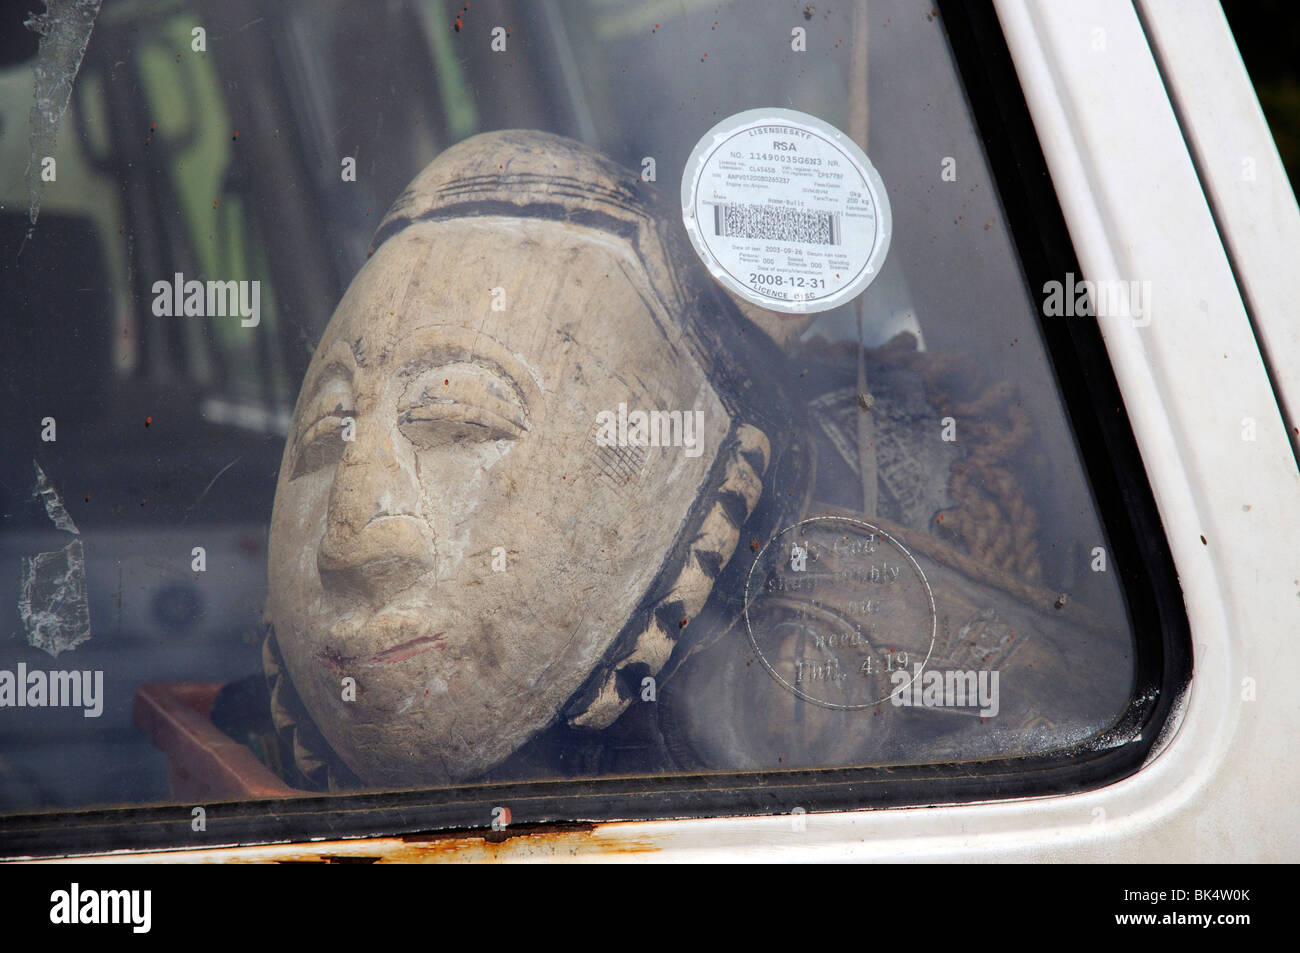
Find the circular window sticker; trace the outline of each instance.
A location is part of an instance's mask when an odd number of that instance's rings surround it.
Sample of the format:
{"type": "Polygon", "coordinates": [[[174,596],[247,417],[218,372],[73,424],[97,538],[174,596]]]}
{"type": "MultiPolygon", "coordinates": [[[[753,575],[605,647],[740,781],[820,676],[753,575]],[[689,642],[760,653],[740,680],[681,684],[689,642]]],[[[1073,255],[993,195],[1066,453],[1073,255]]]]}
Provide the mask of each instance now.
{"type": "Polygon", "coordinates": [[[684,224],[693,246],[716,279],[732,293],[764,308],[787,313],[820,312],[851,301],[874,280],[887,254],[891,232],[891,213],[883,182],[863,151],[847,135],[815,117],[791,110],[773,108],[745,111],[721,121],[700,140],[687,163],[681,187],[684,224]]]}
{"type": "Polygon", "coordinates": [[[920,678],[934,651],[937,634],[937,613],[932,590],[919,564],[895,538],[868,522],[842,517],[814,517],[789,526],[770,539],[755,559],[745,587],[744,623],[756,657],[776,681],[802,699],[827,708],[853,710],[878,707],[920,678]]]}

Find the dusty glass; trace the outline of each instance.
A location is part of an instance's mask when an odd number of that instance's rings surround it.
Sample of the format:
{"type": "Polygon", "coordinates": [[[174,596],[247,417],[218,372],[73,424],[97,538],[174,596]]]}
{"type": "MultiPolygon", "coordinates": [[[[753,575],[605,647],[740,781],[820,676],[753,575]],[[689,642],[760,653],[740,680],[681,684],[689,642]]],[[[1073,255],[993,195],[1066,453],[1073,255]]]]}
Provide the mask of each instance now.
{"type": "MultiPolygon", "coordinates": [[[[918,3],[497,3],[190,2],[105,4],[77,61],[86,4],[52,2],[45,47],[0,71],[5,440],[0,469],[0,597],[9,619],[0,648],[0,809],[12,811],[181,800],[202,745],[181,745],[165,728],[186,708],[217,738],[247,747],[250,785],[279,793],[429,786],[456,782],[968,761],[1049,752],[1098,736],[1125,710],[1133,685],[1133,633],[1008,228],[939,17],[918,3]],[[802,112],[861,147],[886,192],[893,230],[879,272],[855,299],[826,311],[763,307],[730,294],[687,239],[679,195],[691,154],[717,123],[762,108],[802,112]],[[54,98],[33,111],[36,76],[54,98]]],[[[810,153],[775,120],[744,161],[773,181],[730,234],[777,247],[795,264],[844,235],[828,216],[815,236],[780,208],[804,201],[785,168],[810,153]]],[[[798,268],[748,279],[757,285],[808,281],[798,268]]]]}

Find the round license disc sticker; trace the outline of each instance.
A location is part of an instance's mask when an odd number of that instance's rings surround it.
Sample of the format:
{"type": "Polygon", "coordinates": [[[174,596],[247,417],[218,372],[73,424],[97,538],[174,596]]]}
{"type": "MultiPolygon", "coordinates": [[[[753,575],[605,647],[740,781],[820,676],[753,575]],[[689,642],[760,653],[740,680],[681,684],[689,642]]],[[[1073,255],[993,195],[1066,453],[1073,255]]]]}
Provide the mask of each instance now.
{"type": "Polygon", "coordinates": [[[766,309],[789,313],[819,312],[842,305],[860,294],[877,275],[887,253],[891,234],[891,213],[883,182],[863,151],[848,136],[818,118],[793,110],[766,108],[741,112],[718,123],[699,141],[686,165],[681,188],[684,225],[696,250],[715,278],[729,291],[766,309]]]}

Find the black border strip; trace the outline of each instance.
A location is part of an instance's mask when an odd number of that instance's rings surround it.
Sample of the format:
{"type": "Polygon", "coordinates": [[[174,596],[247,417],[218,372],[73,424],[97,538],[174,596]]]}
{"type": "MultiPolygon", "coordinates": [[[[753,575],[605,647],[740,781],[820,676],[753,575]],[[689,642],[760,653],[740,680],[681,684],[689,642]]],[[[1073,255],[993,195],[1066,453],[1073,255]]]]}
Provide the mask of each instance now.
{"type": "MultiPolygon", "coordinates": [[[[430,791],[324,796],[285,800],[205,803],[206,831],[192,831],[191,806],[154,806],[0,817],[0,857],[51,856],[282,843],[461,831],[487,833],[494,805],[510,807],[512,830],[565,822],[785,814],[799,806],[812,813],[923,805],[1081,792],[1117,781],[1139,770],[1191,676],[1190,636],[1175,569],[1116,381],[1095,321],[1076,318],[1039,321],[1110,544],[1113,571],[1119,571],[1135,640],[1136,681],[1129,711],[1101,737],[1052,754],[955,764],[556,781],[468,786],[430,791]]],[[[938,0],[942,18],[984,144],[1030,290],[1068,272],[1081,273],[1013,65],[990,1],[938,0]]]]}

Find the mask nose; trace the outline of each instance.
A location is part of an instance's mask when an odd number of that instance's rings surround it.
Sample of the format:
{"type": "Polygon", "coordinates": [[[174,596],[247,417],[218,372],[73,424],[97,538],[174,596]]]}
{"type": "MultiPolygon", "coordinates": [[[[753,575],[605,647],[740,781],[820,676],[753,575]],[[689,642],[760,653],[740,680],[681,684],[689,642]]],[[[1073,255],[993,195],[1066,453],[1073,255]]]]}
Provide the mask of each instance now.
{"type": "Polygon", "coordinates": [[[434,540],[421,511],[416,464],[409,447],[395,446],[391,434],[360,419],[356,428],[356,439],[345,443],[330,492],[327,529],[318,548],[317,567],[322,584],[327,591],[360,596],[376,609],[436,568],[434,540]]]}

